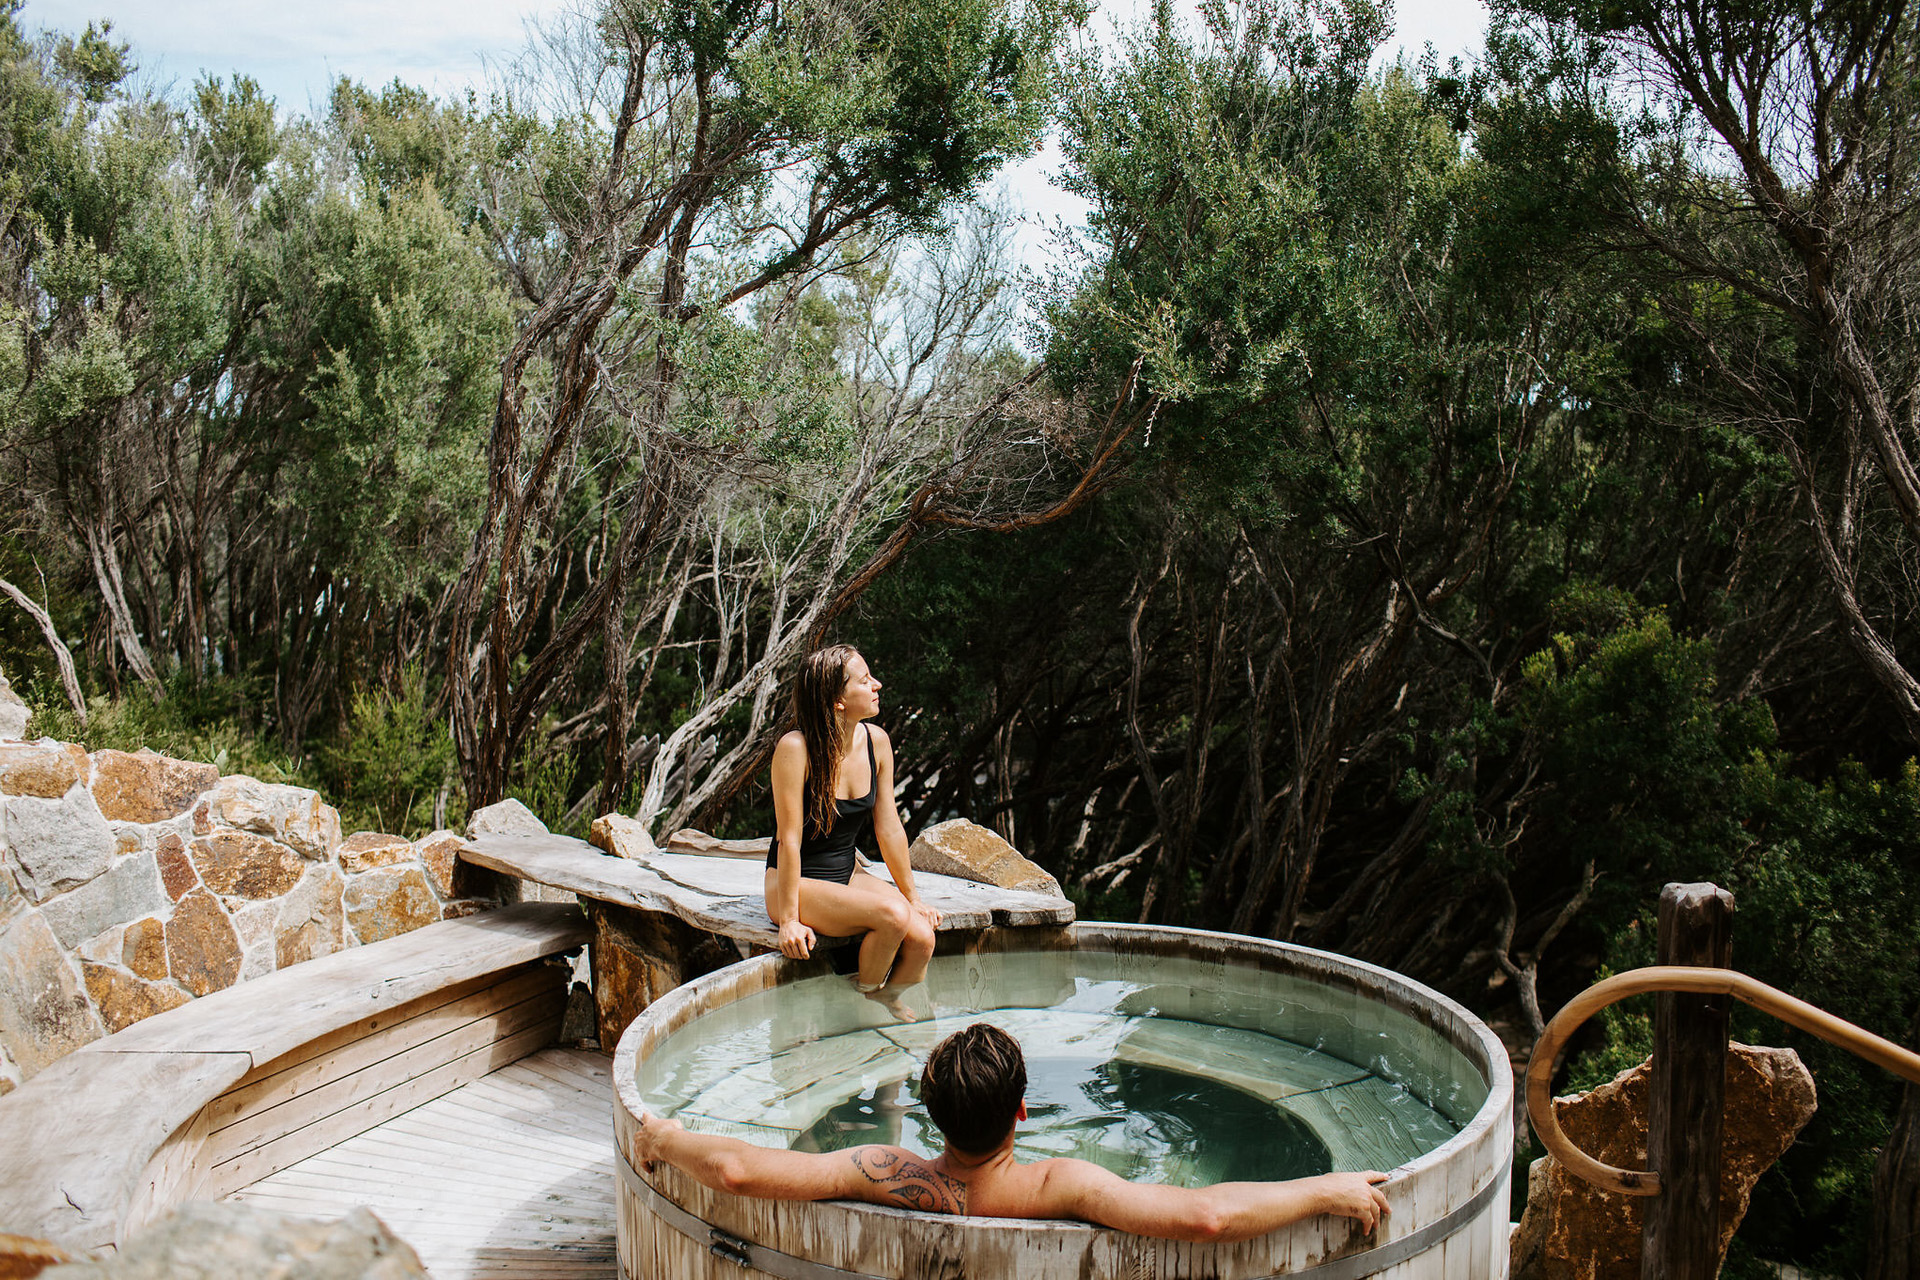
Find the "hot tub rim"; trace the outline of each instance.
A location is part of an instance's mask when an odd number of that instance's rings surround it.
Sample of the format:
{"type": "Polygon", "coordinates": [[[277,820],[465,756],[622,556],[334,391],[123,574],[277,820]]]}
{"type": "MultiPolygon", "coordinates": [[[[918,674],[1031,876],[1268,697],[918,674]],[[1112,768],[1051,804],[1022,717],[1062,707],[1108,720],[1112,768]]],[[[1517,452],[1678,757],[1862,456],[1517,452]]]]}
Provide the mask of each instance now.
{"type": "MultiPolygon", "coordinates": [[[[1371,977],[1400,996],[1418,995],[1449,1016],[1450,1026],[1444,1028],[1422,1014],[1415,1000],[1402,1000],[1398,1006],[1447,1038],[1486,1078],[1488,1095],[1471,1119],[1447,1141],[1414,1159],[1393,1167],[1388,1188],[1472,1149],[1494,1124],[1511,1125],[1514,1089],[1506,1048],[1486,1024],[1453,999],[1405,975],[1339,953],[1248,935],[1172,926],[1082,920],[1055,930],[995,929],[981,932],[1003,934],[1010,943],[1029,932],[1041,934],[1034,946],[1004,945],[1004,951],[1078,949],[1087,934],[1168,942],[1205,940],[1205,945],[1249,945],[1278,959],[1304,959],[1344,978],[1371,977]],[[1046,937],[1072,936],[1072,947],[1047,946],[1046,937]],[[1476,1061],[1467,1044],[1478,1046],[1482,1060],[1476,1061]]],[[[761,979],[752,989],[735,994],[735,1000],[779,985],[783,980],[823,975],[832,971],[823,959],[795,961],[774,952],[733,963],[679,987],[650,1004],[622,1034],[611,1065],[617,1103],[633,1118],[647,1114],[637,1086],[637,1064],[642,1041],[651,1048],[694,1019],[685,1009],[723,980],[761,979]]],[[[992,1223],[1010,1230],[1076,1230],[1091,1233],[1113,1230],[1099,1225],[1044,1219],[1007,1219],[931,1213],[852,1201],[832,1201],[850,1211],[917,1220],[992,1223]]],[[[1488,1172],[1488,1182],[1508,1177],[1509,1169],[1495,1168],[1488,1172]]],[[[1345,984],[1370,995],[1365,984],[1355,981],[1345,984]]],[[[653,1185],[654,1194],[674,1198],[653,1185]]],[[[1476,1194],[1486,1185],[1476,1181],[1476,1194]]]]}

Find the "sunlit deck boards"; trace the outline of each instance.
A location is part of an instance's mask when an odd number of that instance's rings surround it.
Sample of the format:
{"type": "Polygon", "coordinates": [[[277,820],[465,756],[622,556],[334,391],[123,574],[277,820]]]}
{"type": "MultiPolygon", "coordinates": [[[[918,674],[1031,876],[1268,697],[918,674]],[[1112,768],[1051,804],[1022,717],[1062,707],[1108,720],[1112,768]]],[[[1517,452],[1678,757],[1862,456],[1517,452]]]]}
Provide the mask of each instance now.
{"type": "Polygon", "coordinates": [[[332,1217],[364,1204],[414,1247],[436,1280],[464,1277],[607,1278],[616,1275],[610,1090],[606,1058],[596,1053],[550,1048],[509,1065],[253,1184],[229,1197],[288,1212],[332,1217]]]}

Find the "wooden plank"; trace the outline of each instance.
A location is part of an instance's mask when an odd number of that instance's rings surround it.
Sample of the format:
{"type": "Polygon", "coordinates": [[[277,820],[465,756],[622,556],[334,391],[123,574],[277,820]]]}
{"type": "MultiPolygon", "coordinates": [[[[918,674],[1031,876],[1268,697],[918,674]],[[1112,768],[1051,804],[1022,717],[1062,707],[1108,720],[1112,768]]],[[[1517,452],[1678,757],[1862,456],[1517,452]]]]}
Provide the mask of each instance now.
{"type": "Polygon", "coordinates": [[[506,980],[468,990],[464,998],[428,1007],[410,1017],[383,1019],[385,1027],[353,1039],[352,1032],[379,1025],[373,1019],[325,1038],[332,1047],[316,1055],[303,1049],[256,1069],[212,1104],[212,1126],[217,1132],[235,1122],[307,1094],[331,1082],[533,998],[563,999],[567,979],[565,970],[537,962],[535,966],[512,972],[506,980]]]}
{"type": "Polygon", "coordinates": [[[205,1142],[210,1129],[210,1108],[202,1107],[192,1118],[165,1141],[150,1159],[119,1227],[118,1234],[123,1236],[144,1227],[180,1201],[199,1198],[207,1176],[208,1164],[204,1157],[205,1142]]]}
{"type": "MultiPolygon", "coordinates": [[[[471,1113],[477,1120],[482,1119],[509,1117],[525,1117],[527,1104],[521,1100],[494,1096],[466,1095],[457,1104],[457,1112],[471,1113]]],[[[597,1142],[605,1137],[595,1126],[564,1113],[544,1112],[539,1114],[542,1120],[542,1128],[586,1142],[597,1142]]]]}
{"type": "Polygon", "coordinates": [[[402,1005],[389,1008],[311,1040],[280,1057],[260,1064],[235,1088],[242,1088],[283,1071],[290,1070],[311,1059],[329,1054],[347,1045],[377,1034],[489,988],[502,980],[501,973],[485,973],[449,986],[402,1005]]]}
{"type": "Polygon", "coordinates": [[[558,1031],[560,1019],[556,1016],[505,1040],[497,1041],[369,1098],[298,1131],[290,1133],[215,1165],[209,1182],[210,1193],[219,1197],[255,1181],[463,1084],[473,1080],[551,1041],[558,1031]]]}
{"type": "MultiPolygon", "coordinates": [[[[611,1132],[596,1141],[557,1131],[547,1126],[529,1125],[491,1129],[465,1124],[464,1147],[461,1135],[445,1139],[440,1132],[445,1122],[437,1110],[428,1121],[416,1121],[410,1116],[397,1117],[381,1128],[392,1140],[428,1150],[440,1144],[435,1141],[441,1138],[448,1149],[490,1152],[507,1159],[524,1160],[533,1165],[571,1168],[609,1159],[611,1132]]],[[[474,1114],[446,1112],[448,1118],[474,1114]]]]}
{"type": "Polygon", "coordinates": [[[297,1167],[330,1168],[326,1162],[337,1153],[342,1160],[398,1164],[406,1156],[439,1163],[429,1167],[444,1167],[457,1159],[484,1156],[501,1165],[510,1165],[518,1176],[564,1178],[585,1167],[603,1166],[611,1171],[610,1143],[597,1154],[586,1151],[586,1144],[569,1144],[562,1153],[551,1153],[543,1135],[535,1132],[486,1134],[470,1131],[438,1140],[434,1134],[396,1130],[397,1118],[300,1163],[297,1167]]]}
{"type": "MultiPolygon", "coordinates": [[[[1720,1170],[1724,1114],[1725,1070],[1732,997],[1663,992],[1656,994],[1649,1090],[1648,1168],[1660,1173],[1660,1194],[1647,1200],[1642,1230],[1642,1273],[1646,1280],[1714,1280],[1720,1269],[1720,1170]]],[[[1666,885],[1658,903],[1658,964],[1731,968],[1732,894],[1705,883],[1666,885]]]]}
{"type": "MultiPolygon", "coordinates": [[[[571,904],[525,903],[429,926],[376,943],[317,958],[214,993],[142,1021],[109,1038],[116,1052],[243,1052],[259,1065],[280,1058],[321,1036],[362,1021],[375,1012],[400,1007],[453,984],[577,948],[589,939],[583,912],[571,904]]],[[[76,1052],[85,1055],[108,1043],[101,1040],[76,1052]]]]}
{"type": "Polygon", "coordinates": [[[248,1150],[304,1128],[403,1083],[427,1075],[437,1067],[462,1058],[497,1041],[508,1039],[533,1025],[558,1019],[563,1011],[542,992],[519,1003],[468,1022],[424,1042],[258,1110],[215,1130],[210,1139],[213,1164],[223,1163],[248,1150]]]}

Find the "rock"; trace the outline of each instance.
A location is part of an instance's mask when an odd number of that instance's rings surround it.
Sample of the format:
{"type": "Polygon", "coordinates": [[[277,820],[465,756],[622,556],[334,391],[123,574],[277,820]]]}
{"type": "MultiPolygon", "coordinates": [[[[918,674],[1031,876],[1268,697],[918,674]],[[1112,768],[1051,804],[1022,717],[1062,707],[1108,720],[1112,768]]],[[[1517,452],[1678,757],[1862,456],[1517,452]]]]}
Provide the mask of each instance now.
{"type": "Polygon", "coordinates": [[[597,1031],[597,1008],[591,988],[586,982],[574,981],[570,985],[568,998],[558,1036],[559,1043],[579,1047],[590,1045],[598,1048],[597,1031]]]}
{"type": "Polygon", "coordinates": [[[125,925],[116,925],[89,938],[79,945],[70,949],[74,958],[108,964],[121,963],[124,946],[125,925]]]}
{"type": "Polygon", "coordinates": [[[151,917],[131,923],[124,932],[121,947],[121,962],[138,977],[153,980],[165,979],[168,975],[168,963],[166,949],[164,923],[157,917],[151,917]]]}
{"type": "Polygon", "coordinates": [[[455,898],[442,903],[440,919],[447,920],[459,919],[496,908],[498,904],[491,899],[455,898]]]}
{"type": "MultiPolygon", "coordinates": [[[[10,683],[4,675],[0,675],[0,740],[14,740],[26,738],[32,710],[12,689],[10,683]]],[[[4,1268],[0,1266],[0,1280],[5,1280],[4,1268]]]]}
{"type": "Polygon", "coordinates": [[[282,969],[305,960],[333,953],[345,946],[345,920],[343,908],[343,878],[335,866],[325,865],[310,868],[299,885],[282,900],[276,924],[276,967],[282,969]]]}
{"type": "MultiPolygon", "coordinates": [[[[1512,1280],[1639,1280],[1644,1199],[1605,1193],[1568,1172],[1550,1155],[1532,1163],[1526,1211],[1510,1245],[1512,1280]]],[[[1720,1257],[1724,1259],[1726,1248],[1745,1213],[1755,1180],[1780,1157],[1816,1109],[1814,1081],[1794,1051],[1732,1044],[1727,1059],[1721,1189],[1720,1257]]],[[[1554,1100],[1556,1115],[1571,1141],[1595,1158],[1622,1168],[1645,1168],[1649,1063],[1642,1063],[1588,1093],[1554,1100]]]]}
{"type": "Polygon", "coordinates": [[[276,933],[281,904],[273,901],[247,903],[230,913],[242,949],[243,963],[239,981],[246,981],[273,971],[276,959],[276,933]]]}
{"type": "Polygon", "coordinates": [[[30,908],[26,898],[19,887],[18,880],[8,864],[4,841],[0,841],[0,929],[4,929],[18,916],[30,908]]]}
{"type": "Polygon", "coordinates": [[[160,837],[156,847],[156,863],[161,874],[163,886],[171,899],[176,901],[199,883],[198,875],[187,852],[186,844],[178,833],[168,832],[160,837]]]}
{"type": "Polygon", "coordinates": [[[328,1221],[285,1215],[243,1203],[198,1201],[182,1204],[157,1222],[123,1242],[116,1252],[98,1260],[75,1261],[40,1272],[42,1280],[179,1280],[183,1277],[249,1277],[258,1280],[407,1280],[428,1275],[415,1252],[365,1208],[356,1209],[340,1220],[328,1221]]]}
{"type": "Polygon", "coordinates": [[[525,834],[538,835],[549,834],[548,830],[536,815],[517,799],[506,799],[481,809],[471,815],[468,827],[468,836],[495,834],[525,834]]]}
{"type": "Polygon", "coordinates": [[[76,1255],[49,1241],[0,1232],[0,1280],[28,1280],[41,1274],[45,1268],[78,1260],[76,1255]]]}
{"type": "Polygon", "coordinates": [[[57,799],[87,776],[87,758],[84,748],[76,744],[46,739],[35,742],[0,742],[0,794],[57,799]]]}
{"type": "Polygon", "coordinates": [[[191,827],[193,835],[202,836],[211,834],[214,829],[210,802],[204,800],[193,808],[191,819],[191,827]]]}
{"type": "Polygon", "coordinates": [[[1007,888],[1065,897],[1055,878],[1022,855],[992,831],[964,819],[954,819],[925,828],[909,849],[912,868],[1007,888]]]}
{"type": "Polygon", "coordinates": [[[195,890],[181,899],[165,929],[170,970],[174,979],[197,997],[231,986],[239,977],[243,956],[233,924],[215,897],[204,889],[195,890]]]}
{"type": "Polygon", "coordinates": [[[665,851],[703,856],[731,857],[749,859],[765,859],[771,842],[769,837],[738,840],[721,839],[692,828],[682,828],[670,834],[665,843],[665,851]]]}
{"type": "Polygon", "coordinates": [[[589,843],[609,854],[625,858],[639,858],[656,851],[657,847],[646,827],[634,818],[618,814],[607,814],[595,819],[590,826],[589,843]]]}
{"type": "Polygon", "coordinates": [[[79,978],[51,930],[37,912],[27,912],[0,935],[0,1037],[25,1078],[104,1034],[104,1029],[86,995],[79,978]]]}
{"type": "Polygon", "coordinates": [[[454,880],[461,838],[453,832],[445,829],[433,832],[414,844],[415,852],[437,894],[444,899],[455,897],[454,880]]]}
{"type": "Polygon", "coordinates": [[[295,851],[271,839],[243,831],[228,830],[192,841],[191,854],[201,882],[215,893],[258,900],[282,896],[300,881],[307,864],[295,851]]]}
{"type": "Polygon", "coordinates": [[[71,949],[83,941],[112,927],[164,910],[169,903],[152,854],[136,854],[118,861],[102,875],[43,904],[40,911],[64,947],[71,949]]]}
{"type": "Polygon", "coordinates": [[[15,797],[6,799],[0,808],[4,815],[6,840],[19,871],[20,888],[32,902],[43,902],[55,894],[88,882],[106,870],[113,856],[115,838],[98,811],[90,793],[77,786],[58,799],[15,797]]]}
{"type": "Polygon", "coordinates": [[[440,905],[427,882],[424,872],[417,867],[368,872],[348,879],[344,896],[344,905],[356,938],[364,944],[400,935],[441,919],[440,905]]]}
{"type": "Polygon", "coordinates": [[[202,794],[212,789],[219,781],[218,769],[213,765],[177,760],[144,749],[136,753],[102,750],[92,756],[92,792],[103,816],[112,821],[143,824],[164,821],[186,813],[202,794]]]}
{"type": "Polygon", "coordinates": [[[413,844],[401,837],[365,831],[356,833],[341,844],[337,851],[337,858],[343,870],[349,873],[359,873],[413,860],[414,854],[413,844]]]}
{"type": "Polygon", "coordinates": [[[112,967],[93,963],[83,963],[82,967],[87,988],[110,1033],[119,1031],[145,1018],[187,1003],[190,997],[171,985],[145,981],[112,967]]]}
{"type": "MultiPolygon", "coordinates": [[[[210,798],[212,817],[225,825],[270,837],[289,846],[305,858],[319,860],[330,858],[341,842],[338,812],[323,802],[317,792],[295,786],[264,783],[244,775],[221,777],[210,798]]],[[[195,828],[198,833],[201,818],[195,809],[195,828]]]]}

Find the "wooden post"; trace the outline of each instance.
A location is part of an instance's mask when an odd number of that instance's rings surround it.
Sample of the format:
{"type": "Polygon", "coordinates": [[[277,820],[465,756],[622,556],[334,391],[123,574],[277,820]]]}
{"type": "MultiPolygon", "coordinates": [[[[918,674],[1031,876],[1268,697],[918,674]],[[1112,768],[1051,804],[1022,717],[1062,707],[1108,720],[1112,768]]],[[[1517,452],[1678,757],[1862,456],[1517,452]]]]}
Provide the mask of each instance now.
{"type": "MultiPolygon", "coordinates": [[[[1661,1192],[1648,1202],[1642,1233],[1642,1280],[1715,1280],[1721,1264],[1720,1176],[1726,1060],[1731,997],[1662,993],[1656,995],[1649,1101],[1648,1167],[1660,1174],[1661,1192]]],[[[1712,884],[1667,884],[1658,904],[1658,964],[1691,965],[1726,968],[1731,966],[1732,895],[1712,884]]]]}

